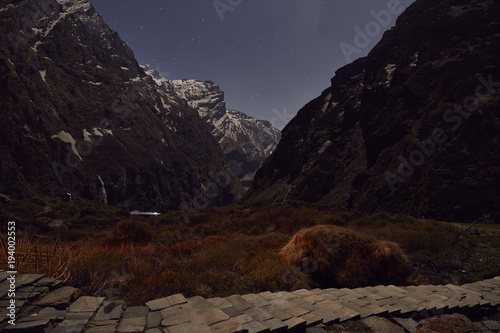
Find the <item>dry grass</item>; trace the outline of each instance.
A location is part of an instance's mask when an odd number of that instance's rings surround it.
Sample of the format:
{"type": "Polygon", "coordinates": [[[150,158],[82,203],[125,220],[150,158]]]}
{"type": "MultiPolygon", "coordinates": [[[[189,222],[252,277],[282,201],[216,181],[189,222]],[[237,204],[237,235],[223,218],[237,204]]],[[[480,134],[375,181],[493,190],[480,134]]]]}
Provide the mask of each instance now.
{"type": "MultiPolygon", "coordinates": [[[[75,247],[69,265],[71,275],[69,282],[73,285],[84,288],[89,294],[125,299],[129,304],[141,304],[149,300],[181,292],[186,296],[201,295],[206,297],[227,296],[236,293],[240,294],[268,290],[281,290],[308,287],[307,276],[294,267],[282,261],[278,255],[279,248],[287,242],[289,237],[281,234],[261,235],[248,235],[233,233],[227,236],[210,236],[178,242],[170,246],[145,242],[123,242],[122,231],[124,226],[131,222],[118,224],[108,236],[96,241],[81,243],[75,247]]],[[[136,227],[143,224],[135,223],[136,227]]]]}
{"type": "Polygon", "coordinates": [[[42,234],[48,237],[19,236],[22,256],[17,260],[24,265],[19,272],[41,272],[49,276],[59,277],[91,294],[126,300],[128,304],[141,304],[148,300],[176,293],[209,297],[257,292],[267,290],[291,290],[325,285],[352,286],[388,282],[400,284],[406,281],[408,264],[404,259],[404,252],[413,270],[412,281],[424,283],[457,283],[472,282],[487,276],[500,274],[500,232],[493,230],[487,235],[470,235],[466,231],[451,224],[416,219],[403,215],[377,214],[366,216],[354,213],[338,213],[325,206],[300,203],[278,208],[264,202],[235,205],[215,210],[206,210],[193,215],[187,225],[179,212],[169,212],[158,217],[132,219],[126,214],[84,201],[68,203],[32,200],[28,203],[14,202],[12,210],[6,205],[0,212],[0,218],[7,219],[18,218],[19,232],[31,230],[30,235],[42,234]],[[284,261],[279,254],[281,249],[302,229],[317,227],[321,232],[312,233],[308,241],[302,240],[291,243],[288,256],[294,260],[284,261]],[[63,219],[70,230],[47,231],[44,226],[26,222],[37,220],[37,216],[63,219]],[[35,218],[29,218],[25,207],[34,207],[35,218]],[[334,276],[318,273],[320,265],[325,272],[334,271],[334,276]],[[329,235],[329,230],[338,230],[329,235]]]}
{"type": "MultiPolygon", "coordinates": [[[[16,236],[15,259],[15,270],[20,274],[40,273],[49,276],[55,277],[64,281],[68,279],[68,264],[72,247],[61,242],[59,238],[47,243],[42,243],[43,237],[39,236],[31,236],[26,233],[18,231],[16,236]]],[[[0,257],[0,263],[1,267],[8,267],[8,259],[9,255],[4,236],[0,234],[0,242],[2,254],[0,257]]]]}

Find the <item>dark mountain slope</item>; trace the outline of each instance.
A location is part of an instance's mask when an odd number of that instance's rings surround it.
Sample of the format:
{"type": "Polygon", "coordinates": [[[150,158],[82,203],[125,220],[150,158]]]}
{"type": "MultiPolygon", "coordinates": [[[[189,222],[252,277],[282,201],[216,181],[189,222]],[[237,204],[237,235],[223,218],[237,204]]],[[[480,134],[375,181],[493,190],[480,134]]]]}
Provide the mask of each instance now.
{"type": "Polygon", "coordinates": [[[367,56],[338,70],[329,87],[316,99],[307,104],[282,132],[282,139],[276,150],[257,173],[253,186],[247,195],[249,199],[262,198],[278,201],[297,200],[326,203],[338,208],[369,212],[384,210],[447,220],[500,222],[500,115],[500,71],[500,3],[496,1],[442,1],[418,0],[398,18],[397,25],[385,34],[380,42],[367,56]]]}
{"type": "Polygon", "coordinates": [[[37,195],[59,195],[66,192],[128,208],[141,209],[176,209],[199,193],[205,198],[204,191],[214,184],[217,175],[221,178],[206,200],[207,204],[227,204],[238,198],[241,193],[241,187],[237,179],[228,172],[219,146],[196,112],[182,100],[167,92],[158,90],[152,79],[143,72],[134,57],[133,53],[107,25],[87,1],[42,0],[38,1],[2,1],[0,9],[1,26],[0,61],[0,171],[1,180],[0,192],[15,198],[37,195]]]}

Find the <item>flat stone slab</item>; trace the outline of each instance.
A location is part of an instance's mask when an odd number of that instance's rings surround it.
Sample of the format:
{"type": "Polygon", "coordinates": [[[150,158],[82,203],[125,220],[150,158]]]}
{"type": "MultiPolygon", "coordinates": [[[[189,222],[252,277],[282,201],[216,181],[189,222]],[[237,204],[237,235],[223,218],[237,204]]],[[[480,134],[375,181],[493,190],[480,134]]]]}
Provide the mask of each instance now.
{"type": "Polygon", "coordinates": [[[146,333],[165,333],[167,332],[166,328],[165,331],[158,328],[152,328],[154,329],[150,329],[146,330],[146,333]]]}
{"type": "Polygon", "coordinates": [[[116,331],[116,326],[110,325],[106,325],[108,326],[94,326],[86,329],[85,332],[86,333],[115,333],[116,331]]]}
{"type": "Polygon", "coordinates": [[[265,311],[260,308],[254,307],[253,307],[244,311],[244,313],[251,317],[255,320],[260,322],[274,318],[274,316],[269,313],[265,311]]]}
{"type": "Polygon", "coordinates": [[[148,328],[152,328],[160,326],[162,320],[160,311],[150,311],[147,315],[147,326],[148,328]]]}
{"type": "Polygon", "coordinates": [[[268,304],[268,300],[262,296],[257,294],[245,294],[247,295],[242,295],[242,298],[251,303],[255,306],[258,307],[268,304]]]}
{"type": "Polygon", "coordinates": [[[326,300],[322,296],[314,294],[312,294],[312,295],[304,297],[303,300],[308,303],[314,304],[326,300]]]}
{"type": "Polygon", "coordinates": [[[94,315],[94,312],[89,312],[70,312],[65,316],[64,320],[87,321],[94,315]]]}
{"type": "Polygon", "coordinates": [[[223,298],[217,297],[209,299],[206,300],[215,307],[216,307],[222,310],[222,309],[234,306],[230,303],[230,302],[223,298]]]}
{"type": "Polygon", "coordinates": [[[253,321],[254,319],[249,316],[245,314],[242,314],[232,318],[233,319],[237,321],[241,324],[244,324],[253,321]]]}
{"type": "Polygon", "coordinates": [[[92,321],[99,321],[114,320],[119,319],[124,311],[125,305],[125,301],[104,301],[92,321]]]}
{"type": "Polygon", "coordinates": [[[78,296],[80,292],[77,288],[72,287],[68,286],[64,286],[53,291],[39,299],[33,302],[34,305],[52,307],[59,310],[64,309],[68,306],[68,304],[78,296]]]}
{"type": "Polygon", "coordinates": [[[79,298],[78,298],[74,303],[69,306],[69,312],[96,312],[103,302],[105,298],[103,297],[99,297],[83,296],[79,298]]]}
{"type": "Polygon", "coordinates": [[[496,306],[500,305],[500,296],[498,296],[492,293],[489,293],[484,295],[484,299],[490,303],[492,304],[490,305],[496,306]]]}
{"type": "Polygon", "coordinates": [[[491,330],[495,330],[500,331],[500,322],[498,321],[482,321],[482,324],[487,327],[487,328],[491,330]]]}
{"type": "Polygon", "coordinates": [[[47,326],[51,319],[47,318],[43,318],[43,319],[32,321],[18,322],[17,321],[15,325],[8,325],[4,328],[3,332],[43,332],[44,330],[47,326]]]}
{"type": "Polygon", "coordinates": [[[345,295],[345,296],[340,297],[339,299],[343,301],[348,301],[356,299],[362,299],[367,296],[357,291],[352,289],[343,288],[339,290],[346,294],[345,295]]]}
{"type": "Polygon", "coordinates": [[[244,313],[244,312],[239,310],[233,306],[231,304],[231,306],[223,308],[220,310],[222,311],[230,317],[235,317],[244,313]]]}
{"type": "Polygon", "coordinates": [[[35,290],[33,291],[38,292],[42,294],[46,294],[49,293],[51,289],[48,287],[42,286],[38,286],[33,289],[35,290]]]}
{"type": "Polygon", "coordinates": [[[243,329],[247,329],[249,332],[256,333],[265,333],[270,332],[270,329],[266,326],[257,321],[253,321],[243,324],[243,329]]]}
{"type": "Polygon", "coordinates": [[[37,281],[36,285],[38,286],[42,286],[51,287],[58,285],[62,283],[62,281],[52,278],[50,278],[44,277],[37,281]]]}
{"type": "Polygon", "coordinates": [[[321,323],[323,320],[324,319],[312,313],[308,313],[300,317],[302,319],[306,321],[306,326],[310,327],[321,323]]]}
{"type": "MultiPolygon", "coordinates": [[[[62,281],[35,274],[21,274],[15,278],[24,285],[16,289],[16,306],[25,305],[23,312],[17,315],[16,326],[6,326],[4,332],[91,333],[133,333],[137,332],[158,333],[220,333],[253,332],[257,333],[302,332],[323,332],[324,325],[337,324],[347,326],[356,324],[369,327],[375,333],[416,333],[417,322],[407,316],[413,313],[423,317],[439,315],[444,312],[480,310],[481,306],[491,307],[500,303],[500,277],[480,282],[459,286],[450,285],[440,286],[433,285],[400,287],[392,286],[380,286],[352,289],[329,289],[299,290],[292,292],[263,292],[258,294],[234,295],[224,298],[219,297],[208,299],[198,296],[185,299],[182,293],[147,302],[145,306],[126,307],[124,301],[105,301],[103,297],[82,296],[75,300],[79,293],[78,288],[62,287],[48,292],[62,281]],[[49,293],[34,302],[28,300],[45,292],[49,293]],[[407,318],[393,318],[399,315],[407,318]],[[36,315],[22,316],[29,313],[36,315]]],[[[0,271],[0,319],[0,323],[6,324],[5,308],[9,303],[5,296],[10,284],[5,279],[10,275],[0,271]]],[[[500,332],[500,322],[491,320],[473,323],[484,332],[500,332]]]]}
{"type": "Polygon", "coordinates": [[[182,294],[176,294],[167,297],[147,302],[146,304],[149,308],[151,311],[155,311],[160,310],[176,305],[186,303],[187,301],[185,298],[182,294]]]}
{"type": "Polygon", "coordinates": [[[231,317],[222,311],[222,310],[215,308],[211,308],[197,311],[197,315],[198,314],[205,324],[210,325],[227,320],[231,317]]]}
{"type": "Polygon", "coordinates": [[[307,328],[305,332],[306,333],[328,333],[325,329],[318,327],[310,327],[312,328],[307,328]]]}
{"type": "Polygon", "coordinates": [[[35,283],[37,281],[43,278],[45,276],[42,274],[20,274],[16,276],[16,286],[19,287],[27,285],[31,285],[35,283]]]}
{"type": "Polygon", "coordinates": [[[367,326],[375,332],[380,333],[405,333],[405,331],[402,327],[391,322],[387,319],[379,317],[374,316],[374,317],[365,318],[360,321],[367,326]]]}
{"type": "Polygon", "coordinates": [[[265,299],[269,301],[270,300],[272,300],[278,298],[278,296],[274,294],[269,291],[265,291],[267,292],[262,292],[256,295],[262,296],[265,299]]]}
{"type": "MultiPolygon", "coordinates": [[[[27,299],[32,299],[31,294],[33,293],[29,292],[22,292],[16,291],[14,298],[19,300],[20,299],[26,300],[27,299]]],[[[35,288],[33,287],[32,287],[33,289],[35,288]]]]}
{"type": "Polygon", "coordinates": [[[67,311],[65,310],[58,310],[52,307],[46,307],[39,311],[38,316],[49,316],[59,320],[63,320],[67,314],[67,311]]]}
{"type": "Polygon", "coordinates": [[[224,298],[229,302],[237,309],[241,311],[244,311],[253,307],[254,307],[254,305],[247,301],[242,297],[239,295],[234,295],[224,298]]]}
{"type": "Polygon", "coordinates": [[[411,318],[393,318],[391,319],[397,323],[397,324],[401,326],[407,331],[410,333],[416,333],[417,331],[416,327],[418,323],[414,320],[411,318]]]}
{"type": "Polygon", "coordinates": [[[271,300],[269,303],[278,307],[283,310],[289,309],[294,307],[296,306],[292,303],[286,300],[279,298],[277,299],[271,300]]]}
{"type": "Polygon", "coordinates": [[[105,321],[93,321],[88,324],[90,326],[88,327],[101,326],[112,326],[116,327],[118,325],[119,321],[120,320],[107,320],[105,321]]]}
{"type": "Polygon", "coordinates": [[[213,305],[200,296],[196,296],[187,299],[187,303],[191,306],[196,310],[201,310],[214,308],[214,305],[213,305]]]}
{"type": "Polygon", "coordinates": [[[247,333],[248,329],[243,328],[242,324],[241,324],[237,321],[233,319],[229,319],[229,320],[211,325],[210,328],[211,329],[213,333],[247,333]]]}
{"type": "Polygon", "coordinates": [[[54,322],[55,320],[55,318],[51,316],[27,316],[29,317],[24,317],[20,319],[15,321],[16,325],[14,326],[19,326],[17,325],[23,323],[38,322],[44,322],[47,324],[50,322],[54,322]]]}
{"type": "Polygon", "coordinates": [[[61,332],[68,333],[80,333],[84,330],[85,326],[87,323],[87,321],[79,320],[64,320],[64,321],[55,326],[53,329],[47,330],[46,331],[46,332],[53,333],[57,333],[61,332]]]}
{"type": "Polygon", "coordinates": [[[123,318],[143,317],[146,318],[149,311],[147,306],[135,306],[133,307],[128,307],[123,314],[123,318]]]}
{"type": "Polygon", "coordinates": [[[338,315],[339,313],[340,318],[340,322],[341,322],[353,319],[357,319],[361,317],[361,315],[357,312],[349,308],[343,307],[337,310],[338,315]]]}
{"type": "Polygon", "coordinates": [[[288,329],[291,330],[301,330],[306,328],[306,322],[305,320],[300,318],[293,317],[289,319],[283,322],[285,323],[283,324],[287,325],[288,329]]]}
{"type": "Polygon", "coordinates": [[[165,331],[169,333],[210,333],[212,332],[211,328],[207,325],[203,323],[195,322],[188,322],[190,323],[185,323],[173,326],[168,327],[165,331]]]}
{"type": "Polygon", "coordinates": [[[341,315],[331,311],[322,308],[318,308],[318,309],[312,312],[311,313],[321,318],[324,325],[330,325],[335,323],[340,322],[341,315]]]}
{"type": "Polygon", "coordinates": [[[282,321],[284,321],[289,319],[293,316],[292,315],[284,311],[277,306],[272,304],[269,305],[262,307],[263,308],[261,309],[270,314],[274,317],[282,321]]]}
{"type": "Polygon", "coordinates": [[[308,313],[310,313],[310,311],[299,307],[294,306],[294,307],[287,309],[284,311],[290,314],[295,317],[299,317],[304,315],[308,313]]]}
{"type": "Polygon", "coordinates": [[[120,333],[130,333],[143,332],[146,326],[146,317],[128,317],[130,318],[125,318],[121,320],[117,328],[117,332],[120,333]]]}
{"type": "Polygon", "coordinates": [[[167,308],[161,311],[161,315],[162,319],[161,325],[165,327],[177,325],[186,323],[195,322],[204,323],[202,318],[190,305],[186,304],[182,304],[167,308]]]}
{"type": "Polygon", "coordinates": [[[270,329],[270,332],[275,333],[282,332],[286,332],[288,327],[283,321],[276,319],[271,319],[261,323],[266,326],[270,329]]]}
{"type": "MultiPolygon", "coordinates": [[[[314,302],[309,302],[304,298],[298,297],[293,299],[287,300],[295,306],[305,308],[307,308],[314,305],[316,303],[314,302]]],[[[269,302],[268,301],[265,305],[269,304],[269,302]]],[[[323,302],[326,299],[322,299],[323,302]]]]}
{"type": "Polygon", "coordinates": [[[285,291],[281,291],[279,292],[275,292],[275,296],[276,295],[281,299],[288,300],[293,299],[298,297],[298,296],[292,293],[285,291]]]}

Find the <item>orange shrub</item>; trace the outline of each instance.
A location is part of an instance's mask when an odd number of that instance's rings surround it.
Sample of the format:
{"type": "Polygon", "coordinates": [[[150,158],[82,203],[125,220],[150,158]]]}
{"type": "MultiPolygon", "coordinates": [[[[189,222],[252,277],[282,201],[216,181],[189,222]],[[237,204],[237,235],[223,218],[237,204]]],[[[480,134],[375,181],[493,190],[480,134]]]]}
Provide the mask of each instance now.
{"type": "Polygon", "coordinates": [[[303,229],[294,235],[292,239],[280,252],[280,256],[288,263],[300,266],[303,270],[310,274],[311,278],[322,287],[347,287],[352,288],[370,285],[383,284],[405,284],[411,272],[408,262],[403,252],[397,244],[390,242],[378,241],[346,228],[330,225],[319,225],[309,228],[303,229]]]}

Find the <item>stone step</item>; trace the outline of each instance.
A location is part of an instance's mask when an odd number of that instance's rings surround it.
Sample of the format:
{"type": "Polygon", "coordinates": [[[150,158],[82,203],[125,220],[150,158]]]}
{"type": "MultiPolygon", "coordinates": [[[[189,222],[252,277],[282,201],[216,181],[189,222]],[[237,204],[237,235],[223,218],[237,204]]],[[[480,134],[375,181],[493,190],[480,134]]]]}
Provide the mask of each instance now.
{"type": "Polygon", "coordinates": [[[369,327],[373,332],[382,333],[405,333],[405,329],[400,326],[392,322],[387,319],[375,316],[373,316],[362,320],[362,323],[369,327]]]}
{"type": "Polygon", "coordinates": [[[164,309],[175,305],[182,304],[187,302],[183,295],[179,294],[174,295],[163,298],[150,301],[146,303],[146,307],[147,305],[151,311],[155,311],[164,309]]]}
{"type": "Polygon", "coordinates": [[[500,321],[486,320],[488,321],[482,321],[481,324],[482,324],[488,329],[494,331],[500,331],[500,321]]]}
{"type": "Polygon", "coordinates": [[[405,293],[398,290],[395,290],[386,286],[376,286],[374,287],[373,287],[379,295],[386,297],[395,299],[402,298],[406,297],[405,293]]]}
{"type": "MultiPolygon", "coordinates": [[[[248,333],[248,329],[245,329],[242,324],[239,323],[239,322],[232,318],[231,318],[227,320],[216,324],[214,324],[209,327],[212,333],[248,333]]],[[[196,331],[189,331],[189,333],[192,332],[198,332],[196,331]]],[[[166,330],[166,332],[170,332],[170,330],[166,330]]]]}
{"type": "Polygon", "coordinates": [[[243,299],[257,307],[260,307],[265,305],[268,304],[268,300],[264,297],[258,294],[248,294],[246,295],[242,295],[242,297],[243,299]]]}
{"type": "Polygon", "coordinates": [[[309,312],[309,313],[303,315],[298,318],[305,320],[306,322],[306,326],[309,327],[314,326],[323,322],[323,318],[314,314],[309,312]]]}
{"type": "Polygon", "coordinates": [[[392,316],[398,315],[400,310],[392,305],[396,303],[396,301],[390,297],[384,296],[381,295],[367,290],[367,300],[369,300],[371,304],[384,309],[387,310],[387,315],[392,316]]]}
{"type": "Polygon", "coordinates": [[[250,321],[250,322],[243,324],[243,329],[247,329],[249,333],[265,333],[270,332],[270,330],[267,326],[263,324],[258,321],[250,321]]]}
{"type": "Polygon", "coordinates": [[[226,297],[225,300],[227,301],[238,310],[241,311],[247,310],[248,309],[254,307],[253,304],[252,304],[239,295],[231,295],[233,296],[226,297]]]}
{"type": "MultiPolygon", "coordinates": [[[[321,325],[336,325],[358,320],[373,330],[401,332],[414,332],[415,322],[412,318],[433,316],[458,311],[480,310],[483,305],[491,309],[500,305],[500,277],[461,286],[448,285],[438,286],[433,285],[400,287],[394,286],[377,286],[353,289],[322,289],[258,293],[206,299],[200,296],[185,298],[181,293],[150,301],[143,306],[127,307],[123,301],[107,301],[102,297],[81,296],[78,289],[61,285],[61,281],[36,274],[21,275],[16,276],[19,286],[16,291],[16,326],[6,324],[7,314],[0,323],[0,331],[13,332],[37,332],[99,333],[116,332],[121,333],[144,332],[152,333],[217,332],[304,332],[307,327],[309,332],[321,330],[321,325]]],[[[0,271],[0,312],[5,310],[10,301],[5,293],[8,289],[8,274],[0,271]]],[[[475,323],[486,331],[499,331],[496,321],[475,323]]]]}
{"type": "Polygon", "coordinates": [[[372,304],[366,299],[356,299],[349,301],[339,301],[339,303],[345,307],[350,309],[360,314],[360,318],[365,318],[376,315],[385,315],[389,312],[385,309],[372,304]]]}
{"type": "Polygon", "coordinates": [[[275,318],[273,319],[272,319],[262,322],[262,324],[269,328],[270,332],[273,333],[278,333],[285,332],[288,330],[288,326],[282,321],[275,318]]]}
{"type": "Polygon", "coordinates": [[[261,308],[262,310],[271,315],[275,318],[281,320],[281,321],[285,321],[293,317],[293,315],[280,308],[280,307],[273,304],[269,304],[261,308]]]}
{"type": "Polygon", "coordinates": [[[417,322],[411,318],[393,318],[393,321],[397,323],[398,325],[402,327],[409,333],[415,333],[417,332],[416,328],[417,324],[417,322]]]}
{"type": "Polygon", "coordinates": [[[500,296],[499,296],[495,294],[490,293],[490,294],[485,293],[483,297],[483,299],[491,304],[492,306],[496,306],[500,305],[500,296]]]}
{"type": "Polygon", "coordinates": [[[357,299],[362,299],[366,297],[367,296],[363,294],[362,290],[358,289],[359,290],[343,288],[339,290],[346,294],[345,295],[340,297],[339,296],[339,300],[346,301],[357,299]]]}
{"type": "Polygon", "coordinates": [[[292,299],[300,296],[294,294],[290,292],[285,291],[281,291],[279,292],[275,292],[274,294],[280,298],[286,300],[292,299]]]}
{"type": "Polygon", "coordinates": [[[147,324],[147,318],[149,310],[147,306],[135,306],[126,308],[120,321],[117,327],[117,333],[128,333],[139,332],[144,330],[147,324]]]}

